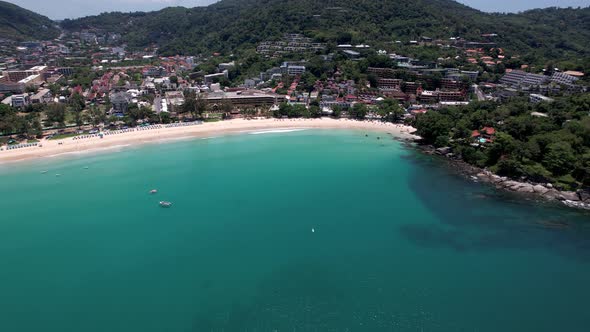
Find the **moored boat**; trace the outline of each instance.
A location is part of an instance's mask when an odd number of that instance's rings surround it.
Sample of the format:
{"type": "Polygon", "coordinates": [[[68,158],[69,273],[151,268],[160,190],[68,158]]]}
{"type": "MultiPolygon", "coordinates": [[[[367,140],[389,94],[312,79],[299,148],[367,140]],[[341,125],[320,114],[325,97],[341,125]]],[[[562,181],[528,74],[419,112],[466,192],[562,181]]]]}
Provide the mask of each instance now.
{"type": "Polygon", "coordinates": [[[167,201],[160,201],[159,204],[161,207],[168,208],[172,206],[172,203],[167,201]]]}

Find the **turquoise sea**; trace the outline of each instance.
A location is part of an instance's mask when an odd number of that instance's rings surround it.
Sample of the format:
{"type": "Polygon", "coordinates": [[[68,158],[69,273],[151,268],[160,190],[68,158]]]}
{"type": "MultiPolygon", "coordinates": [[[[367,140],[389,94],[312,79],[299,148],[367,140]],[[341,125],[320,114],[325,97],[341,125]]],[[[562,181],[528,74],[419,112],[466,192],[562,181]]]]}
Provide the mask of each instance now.
{"type": "Polygon", "coordinates": [[[590,214],[546,204],[524,201],[458,176],[434,158],[421,155],[380,134],[359,132],[306,130],[286,133],[247,134],[146,145],[114,151],[0,166],[0,332],[37,332],[342,331],[590,331],[590,214]],[[160,199],[175,203],[170,210],[157,206],[160,199]]]}

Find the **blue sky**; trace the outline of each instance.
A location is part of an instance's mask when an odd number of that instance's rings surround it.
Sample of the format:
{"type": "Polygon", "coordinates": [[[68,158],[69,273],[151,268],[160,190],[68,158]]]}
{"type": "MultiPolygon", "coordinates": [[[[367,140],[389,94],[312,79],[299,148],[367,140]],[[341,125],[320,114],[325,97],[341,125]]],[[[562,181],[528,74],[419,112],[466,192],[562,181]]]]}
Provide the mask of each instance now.
{"type": "MultiPolygon", "coordinates": [[[[82,16],[98,14],[107,11],[147,11],[160,9],[169,6],[180,6],[191,7],[210,4],[217,0],[6,0],[8,1],[42,14],[54,19],[73,18],[82,16]]],[[[566,7],[570,6],[575,7],[585,7],[590,6],[590,0],[460,0],[458,1],[484,11],[515,12],[528,9],[553,6],[566,7]]]]}

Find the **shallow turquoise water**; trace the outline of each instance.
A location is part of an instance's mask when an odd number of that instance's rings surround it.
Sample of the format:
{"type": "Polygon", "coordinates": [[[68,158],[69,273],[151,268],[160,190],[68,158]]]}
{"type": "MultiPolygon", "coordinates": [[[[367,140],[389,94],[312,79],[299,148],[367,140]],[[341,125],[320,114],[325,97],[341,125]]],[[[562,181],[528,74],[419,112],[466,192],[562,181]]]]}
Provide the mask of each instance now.
{"type": "Polygon", "coordinates": [[[357,132],[304,131],[280,134],[244,135],[143,146],[112,153],[64,158],[30,164],[0,166],[0,331],[90,332],[109,331],[587,331],[590,324],[590,215],[553,206],[522,202],[456,176],[438,162],[408,150],[395,141],[357,132]],[[158,200],[171,200],[175,205],[170,209],[159,208],[158,200]],[[147,192],[154,187],[160,191],[154,197],[147,192]],[[565,227],[546,226],[563,223],[565,227]]]}

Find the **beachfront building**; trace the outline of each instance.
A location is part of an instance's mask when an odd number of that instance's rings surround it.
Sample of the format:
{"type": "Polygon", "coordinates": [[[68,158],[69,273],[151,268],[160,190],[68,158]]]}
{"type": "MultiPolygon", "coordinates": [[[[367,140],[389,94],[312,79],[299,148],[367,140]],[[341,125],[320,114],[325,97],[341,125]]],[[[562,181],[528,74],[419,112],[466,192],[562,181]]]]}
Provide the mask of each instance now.
{"type": "Polygon", "coordinates": [[[53,96],[50,90],[48,89],[40,89],[39,91],[30,98],[31,99],[31,103],[35,104],[38,103],[45,104],[50,102],[53,100],[53,96]]]}
{"type": "Polygon", "coordinates": [[[125,92],[118,92],[110,95],[110,101],[112,106],[111,113],[123,114],[127,112],[129,104],[131,100],[131,96],[130,96],[125,92]]]}
{"type": "Polygon", "coordinates": [[[182,91],[169,91],[165,93],[165,99],[167,102],[168,108],[167,106],[167,111],[172,112],[177,112],[179,107],[181,107],[184,103],[185,102],[184,95],[182,91]]]}
{"type": "Polygon", "coordinates": [[[243,90],[245,91],[223,92],[223,91],[207,94],[205,98],[209,104],[213,106],[217,105],[218,106],[225,102],[229,102],[236,108],[240,109],[250,107],[256,108],[261,107],[266,107],[285,102],[286,100],[285,96],[272,93],[266,93],[256,90],[243,90]]]}
{"type": "Polygon", "coordinates": [[[15,108],[23,108],[29,105],[30,103],[30,97],[26,94],[23,94],[19,95],[15,95],[11,96],[11,106],[15,108]]]}

